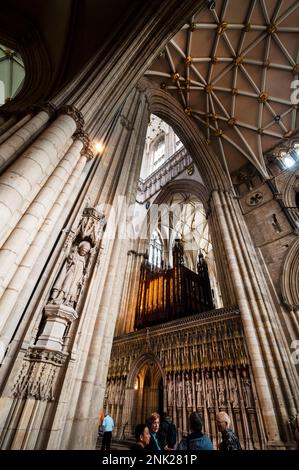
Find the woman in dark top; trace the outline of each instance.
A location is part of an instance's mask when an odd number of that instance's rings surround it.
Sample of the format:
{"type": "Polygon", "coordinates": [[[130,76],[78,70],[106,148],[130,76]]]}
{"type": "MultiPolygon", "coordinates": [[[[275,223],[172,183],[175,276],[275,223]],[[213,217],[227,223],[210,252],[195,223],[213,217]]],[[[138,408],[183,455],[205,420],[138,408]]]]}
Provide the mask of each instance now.
{"type": "Polygon", "coordinates": [[[145,450],[146,450],[150,441],[150,434],[148,426],[145,424],[138,424],[135,429],[135,435],[136,443],[132,446],[130,450],[136,452],[141,452],[145,450]]]}

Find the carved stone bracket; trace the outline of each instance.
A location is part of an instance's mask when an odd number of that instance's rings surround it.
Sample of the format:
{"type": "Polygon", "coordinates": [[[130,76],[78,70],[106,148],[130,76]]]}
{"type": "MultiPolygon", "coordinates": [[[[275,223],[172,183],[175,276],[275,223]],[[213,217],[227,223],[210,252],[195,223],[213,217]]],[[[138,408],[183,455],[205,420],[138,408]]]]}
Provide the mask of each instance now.
{"type": "Polygon", "coordinates": [[[57,380],[57,376],[60,369],[64,364],[67,358],[67,354],[52,351],[40,350],[39,348],[33,347],[34,348],[29,348],[24,358],[20,372],[14,384],[12,391],[12,395],[17,398],[33,398],[37,400],[48,401],[53,401],[55,397],[54,396],[55,385],[57,380]]]}

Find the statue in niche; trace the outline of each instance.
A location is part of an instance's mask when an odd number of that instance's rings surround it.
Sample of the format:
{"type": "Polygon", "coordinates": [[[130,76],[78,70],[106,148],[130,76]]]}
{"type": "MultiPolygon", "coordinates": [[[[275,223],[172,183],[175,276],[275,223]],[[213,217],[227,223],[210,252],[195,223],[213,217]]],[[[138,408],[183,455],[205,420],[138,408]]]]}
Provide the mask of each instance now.
{"type": "Polygon", "coordinates": [[[220,371],[218,371],[217,376],[217,385],[218,399],[218,403],[220,408],[225,407],[225,384],[224,380],[220,371]]]}
{"type": "Polygon", "coordinates": [[[167,396],[168,404],[169,408],[171,406],[173,406],[174,390],[174,385],[171,379],[168,382],[167,396]]]}
{"type": "Polygon", "coordinates": [[[233,408],[235,408],[239,406],[238,396],[237,389],[237,381],[232,370],[229,370],[228,375],[229,388],[230,396],[230,401],[232,405],[233,408]]]}
{"type": "Polygon", "coordinates": [[[69,254],[64,263],[61,271],[54,285],[51,293],[50,302],[56,304],[62,304],[70,306],[74,308],[76,307],[83,284],[84,276],[86,271],[85,269],[87,262],[87,256],[91,249],[91,245],[89,241],[85,240],[80,242],[77,248],[69,254]]]}
{"type": "Polygon", "coordinates": [[[208,371],[206,374],[206,397],[207,407],[210,408],[214,406],[214,397],[213,382],[212,377],[211,379],[208,371]]]}
{"type": "Polygon", "coordinates": [[[246,408],[252,408],[253,406],[253,399],[252,395],[250,378],[248,377],[246,369],[243,369],[242,372],[241,382],[242,386],[243,393],[245,405],[246,408]]]}
{"type": "Polygon", "coordinates": [[[185,393],[187,405],[188,408],[192,408],[192,387],[191,382],[189,379],[188,373],[187,375],[186,373],[185,386],[185,393]]]}
{"type": "Polygon", "coordinates": [[[198,373],[196,373],[196,389],[197,403],[197,407],[202,407],[203,405],[202,399],[203,393],[202,381],[203,380],[199,379],[198,373]]]}
{"type": "Polygon", "coordinates": [[[183,403],[183,384],[181,380],[179,380],[177,384],[177,405],[180,409],[182,407],[183,403]]]}

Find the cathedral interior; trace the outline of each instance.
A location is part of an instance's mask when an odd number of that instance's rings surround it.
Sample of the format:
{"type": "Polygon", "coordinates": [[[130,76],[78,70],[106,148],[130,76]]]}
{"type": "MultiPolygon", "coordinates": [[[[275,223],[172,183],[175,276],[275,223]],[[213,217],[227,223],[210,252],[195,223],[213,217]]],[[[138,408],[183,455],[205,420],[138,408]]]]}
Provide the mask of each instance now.
{"type": "Polygon", "coordinates": [[[253,450],[295,449],[294,420],[299,410],[299,0],[119,0],[101,1],[85,0],[11,0],[1,7],[0,26],[0,449],[96,449],[100,416],[106,411],[115,419],[114,441],[131,440],[136,424],[144,422],[154,412],[167,413],[176,425],[179,440],[188,432],[188,417],[193,410],[201,415],[204,429],[216,449],[221,439],[215,423],[218,411],[227,412],[243,449],[253,450]]]}

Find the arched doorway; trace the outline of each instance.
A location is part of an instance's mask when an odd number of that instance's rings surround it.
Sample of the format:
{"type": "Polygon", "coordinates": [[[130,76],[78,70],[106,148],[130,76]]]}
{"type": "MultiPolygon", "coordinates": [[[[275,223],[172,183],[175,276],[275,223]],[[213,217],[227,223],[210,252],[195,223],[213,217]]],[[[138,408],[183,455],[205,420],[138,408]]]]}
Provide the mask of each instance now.
{"type": "Polygon", "coordinates": [[[132,430],[139,423],[144,423],[153,412],[158,412],[161,414],[163,411],[163,379],[161,369],[159,366],[158,362],[153,359],[148,359],[139,369],[134,380],[134,392],[132,414],[132,430]]]}

